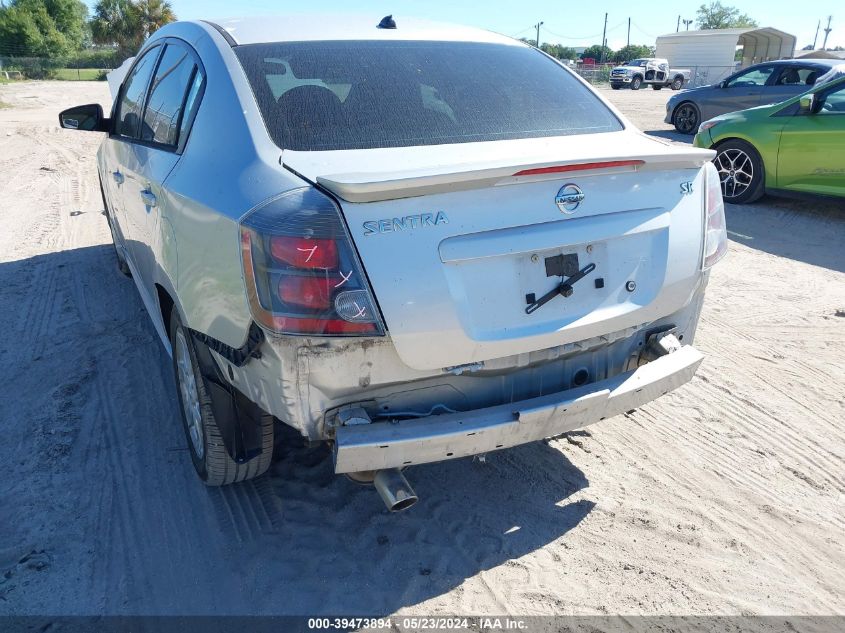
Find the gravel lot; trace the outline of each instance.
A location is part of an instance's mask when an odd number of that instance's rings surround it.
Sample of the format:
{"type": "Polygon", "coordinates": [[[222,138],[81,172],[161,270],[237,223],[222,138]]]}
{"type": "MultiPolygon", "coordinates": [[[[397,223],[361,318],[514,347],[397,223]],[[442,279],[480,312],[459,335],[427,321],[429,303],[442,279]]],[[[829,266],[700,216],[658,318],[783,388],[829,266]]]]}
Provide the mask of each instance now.
{"type": "MultiPolygon", "coordinates": [[[[0,464],[0,614],[486,614],[845,614],[845,208],[845,204],[766,198],[749,207],[728,207],[731,253],[714,269],[696,344],[707,356],[694,382],[645,408],[555,440],[490,455],[484,463],[468,459],[414,468],[410,475],[422,501],[408,513],[389,516],[375,493],[332,474],[326,451],[287,441],[267,478],[226,489],[207,489],[193,476],[178,417],[170,367],[131,281],[118,274],[98,190],[94,156],[100,137],[58,130],[56,113],[72,104],[109,101],[106,83],[28,82],[0,86],[0,164],[0,464]]],[[[678,141],[662,119],[669,91],[604,91],[643,131],[678,141]]]]}

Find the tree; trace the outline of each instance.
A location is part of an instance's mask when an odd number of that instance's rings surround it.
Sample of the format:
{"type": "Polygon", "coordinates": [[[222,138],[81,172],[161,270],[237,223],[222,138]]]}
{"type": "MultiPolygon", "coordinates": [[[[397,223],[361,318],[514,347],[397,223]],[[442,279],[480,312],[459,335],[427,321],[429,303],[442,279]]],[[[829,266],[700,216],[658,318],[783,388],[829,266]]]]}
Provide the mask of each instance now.
{"type": "Polygon", "coordinates": [[[755,27],[759,24],[746,14],[740,13],[739,9],[735,7],[722,5],[721,1],[711,1],[709,5],[702,4],[697,11],[697,24],[699,29],[720,29],[750,27],[755,27]]]}
{"type": "Polygon", "coordinates": [[[578,56],[576,52],[573,48],[557,44],[543,43],[540,47],[541,50],[555,58],[561,60],[569,60],[576,59],[578,56]]]}
{"type": "Polygon", "coordinates": [[[613,61],[618,62],[629,61],[634,59],[651,57],[654,55],[655,49],[652,47],[644,45],[628,45],[613,53],[612,57],[613,61]]]}
{"type": "Polygon", "coordinates": [[[48,57],[60,57],[79,50],[87,41],[87,7],[78,0],[13,0],[8,7],[0,7],[0,53],[15,56],[48,57]]]}
{"type": "Polygon", "coordinates": [[[149,36],[159,28],[176,19],[168,0],[100,0],[96,5],[91,27],[94,42],[106,45],[116,45],[120,54],[124,56],[134,55],[149,36]]]}
{"type": "Polygon", "coordinates": [[[610,59],[614,53],[609,47],[596,44],[585,49],[581,56],[582,59],[592,58],[597,61],[610,59]]]}
{"type": "Polygon", "coordinates": [[[150,36],[154,32],[163,26],[177,19],[168,0],[137,0],[136,5],[139,13],[141,26],[144,32],[145,38],[150,36]]]}

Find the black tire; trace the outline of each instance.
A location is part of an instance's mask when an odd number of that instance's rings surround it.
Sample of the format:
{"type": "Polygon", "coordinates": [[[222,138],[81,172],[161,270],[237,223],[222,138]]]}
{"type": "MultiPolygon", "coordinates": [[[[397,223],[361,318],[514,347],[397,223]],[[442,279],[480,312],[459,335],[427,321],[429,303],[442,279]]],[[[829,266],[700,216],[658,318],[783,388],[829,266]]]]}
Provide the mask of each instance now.
{"type": "Polygon", "coordinates": [[[750,143],[737,139],[732,139],[722,143],[714,148],[718,153],[713,162],[719,174],[724,201],[733,204],[745,204],[754,202],[765,194],[765,176],[763,160],[758,151],[750,143]]]}
{"type": "Polygon", "coordinates": [[[671,89],[676,91],[681,89],[684,85],[684,81],[683,77],[676,77],[672,82],[670,88],[671,86],[671,89]]]}
{"type": "Polygon", "coordinates": [[[635,77],[634,77],[631,83],[631,89],[634,90],[639,90],[641,86],[643,81],[641,77],[637,76],[635,77]]]}
{"type": "Polygon", "coordinates": [[[170,336],[173,353],[173,364],[182,421],[193,465],[200,479],[208,486],[221,486],[254,478],[266,472],[272,460],[274,434],[273,417],[265,414],[261,415],[262,453],[245,463],[240,464],[231,459],[225,447],[215,414],[215,407],[209,394],[210,387],[200,368],[194,341],[181,322],[177,310],[173,308],[170,321],[170,336]],[[191,381],[184,378],[179,365],[185,358],[193,373],[199,424],[194,426],[189,420],[185,394],[191,391],[191,381]]]}
{"type": "Polygon", "coordinates": [[[663,86],[658,84],[652,84],[652,89],[655,90],[661,90],[663,86]]]}
{"type": "Polygon", "coordinates": [[[683,134],[695,134],[701,121],[700,112],[697,106],[691,102],[687,101],[678,105],[672,115],[672,121],[677,131],[683,134]]]}
{"type": "Polygon", "coordinates": [[[114,251],[116,256],[119,271],[124,275],[131,278],[132,276],[131,271],[122,252],[117,246],[118,241],[116,236],[111,214],[104,192],[101,179],[100,180],[100,189],[105,213],[112,238],[114,251]]]}
{"type": "Polygon", "coordinates": [[[611,88],[614,90],[619,90],[622,86],[619,84],[611,84],[611,88]]]}

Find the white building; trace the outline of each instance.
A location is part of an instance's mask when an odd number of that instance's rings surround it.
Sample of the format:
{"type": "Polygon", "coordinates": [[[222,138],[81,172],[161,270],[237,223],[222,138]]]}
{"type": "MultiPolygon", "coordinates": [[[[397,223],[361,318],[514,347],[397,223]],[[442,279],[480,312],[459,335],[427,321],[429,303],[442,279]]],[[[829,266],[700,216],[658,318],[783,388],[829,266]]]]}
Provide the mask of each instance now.
{"type": "Polygon", "coordinates": [[[692,72],[691,86],[711,84],[722,80],[738,68],[765,61],[792,57],[795,49],[796,39],[793,35],[769,27],[708,30],[682,31],[659,36],[656,42],[656,57],[668,59],[671,68],[689,68],[692,72]],[[742,48],[742,61],[734,61],[738,47],[742,48]]]}

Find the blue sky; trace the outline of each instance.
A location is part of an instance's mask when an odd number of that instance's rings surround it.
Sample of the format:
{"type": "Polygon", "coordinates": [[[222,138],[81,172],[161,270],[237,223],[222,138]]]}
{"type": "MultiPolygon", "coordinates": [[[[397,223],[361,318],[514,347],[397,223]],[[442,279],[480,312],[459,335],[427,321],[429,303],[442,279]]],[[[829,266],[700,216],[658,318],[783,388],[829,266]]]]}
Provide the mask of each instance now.
{"type": "MultiPolygon", "coordinates": [[[[541,41],[579,46],[600,43],[604,16],[608,12],[608,45],[617,49],[626,43],[628,17],[632,17],[631,38],[632,43],[653,45],[657,35],[675,31],[678,16],[694,19],[697,7],[704,1],[647,2],[640,0],[606,0],[600,3],[587,1],[569,2],[546,0],[492,0],[458,3],[453,0],[362,0],[356,3],[339,0],[316,0],[311,3],[264,0],[254,0],[236,3],[219,0],[170,0],[179,19],[194,19],[244,15],[259,15],[297,13],[305,11],[355,13],[371,13],[378,18],[391,13],[399,20],[403,14],[481,27],[508,35],[532,38],[536,35],[532,25],[542,20],[541,41]]],[[[791,0],[723,0],[723,4],[738,6],[763,26],[770,26],[796,35],[799,47],[812,43],[818,20],[825,26],[828,14],[834,16],[828,46],[845,45],[845,4],[840,0],[820,0],[804,3],[791,0]]],[[[819,48],[825,34],[820,30],[818,42],[819,48]]],[[[86,0],[90,8],[97,3],[92,0],[86,0]]]]}

